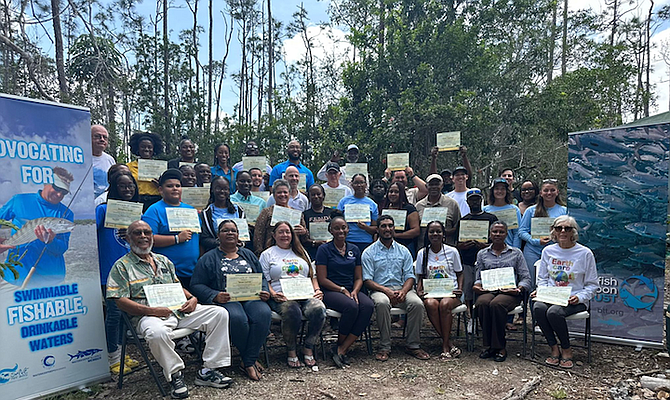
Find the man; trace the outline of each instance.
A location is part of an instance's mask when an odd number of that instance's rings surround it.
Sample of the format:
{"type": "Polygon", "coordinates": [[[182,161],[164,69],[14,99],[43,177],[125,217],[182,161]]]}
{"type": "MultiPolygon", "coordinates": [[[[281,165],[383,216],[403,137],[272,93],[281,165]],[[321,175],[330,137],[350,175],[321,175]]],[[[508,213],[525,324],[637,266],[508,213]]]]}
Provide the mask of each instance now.
{"type": "Polygon", "coordinates": [[[48,183],[36,193],[15,194],[0,210],[0,219],[10,221],[20,229],[25,226],[32,231],[25,234],[35,233],[36,239],[24,244],[19,245],[7,252],[7,259],[16,259],[20,263],[14,266],[19,274],[16,278],[9,270],[5,270],[4,281],[0,281],[0,286],[4,289],[14,289],[23,285],[29,288],[55,285],[60,283],[64,280],[66,273],[64,254],[68,249],[70,233],[74,227],[73,221],[74,217],[73,212],[61,202],[70,191],[70,185],[74,178],[70,172],[61,167],[53,167],[53,183],[48,183]],[[43,217],[50,217],[60,219],[45,222],[32,228],[28,228],[31,221],[43,217]]]}
{"type": "MultiPolygon", "coordinates": [[[[338,163],[338,166],[341,159],[339,151],[335,150],[332,155],[330,161],[323,165],[316,175],[318,179],[326,181],[327,179],[327,167],[330,162],[338,163]]],[[[347,147],[346,162],[349,163],[358,163],[360,153],[357,144],[351,144],[347,147]]],[[[351,176],[347,176],[346,171],[346,166],[341,166],[341,175],[339,178],[341,185],[348,186],[350,185],[351,176]]],[[[366,175],[366,181],[368,178],[366,175]]]]}
{"type": "Polygon", "coordinates": [[[509,187],[512,192],[513,197],[515,201],[512,203],[517,204],[522,201],[520,190],[514,188],[515,179],[514,175],[514,171],[510,168],[503,168],[500,173],[499,176],[507,181],[509,187]]]}
{"type": "MultiPolygon", "coordinates": [[[[428,195],[416,204],[416,208],[419,214],[421,220],[426,209],[433,207],[443,207],[447,208],[447,214],[446,218],[443,222],[446,230],[446,235],[445,239],[447,243],[453,246],[456,244],[457,237],[456,232],[461,216],[458,204],[452,199],[441,193],[441,189],[443,185],[442,177],[437,174],[433,174],[427,177],[428,182],[427,187],[428,195]]],[[[424,247],[422,242],[425,235],[425,227],[422,227],[422,232],[418,239],[420,239],[419,248],[424,247]]]]}
{"type": "Polygon", "coordinates": [[[205,163],[197,163],[194,168],[196,172],[197,180],[197,186],[204,187],[206,183],[208,187],[211,182],[212,176],[211,170],[209,165],[205,163]]]}
{"type": "Polygon", "coordinates": [[[110,167],[116,163],[113,157],[103,151],[108,147],[109,136],[107,130],[101,125],[93,125],[91,128],[92,152],[94,189],[94,196],[96,197],[103,193],[108,188],[107,173],[110,167]]]}
{"type": "Polygon", "coordinates": [[[258,168],[251,168],[249,171],[251,178],[252,183],[251,192],[260,192],[267,191],[264,181],[264,176],[269,176],[269,174],[265,173],[258,168]]]}
{"type": "MultiPolygon", "coordinates": [[[[299,170],[294,166],[290,166],[286,169],[285,176],[286,181],[288,181],[290,188],[288,205],[292,208],[297,210],[304,211],[309,208],[309,201],[305,195],[298,190],[298,186],[300,178],[299,170]]],[[[267,207],[275,204],[274,196],[270,196],[267,202],[267,207]]]]}
{"type": "Polygon", "coordinates": [[[283,174],[284,174],[289,166],[293,166],[301,173],[306,174],[306,184],[307,188],[311,187],[314,183],[314,176],[310,170],[300,162],[301,154],[301,144],[296,140],[291,140],[288,144],[286,149],[288,157],[288,160],[279,164],[274,166],[270,174],[269,186],[272,186],[275,180],[281,179],[283,174]]]}
{"type": "Polygon", "coordinates": [[[470,213],[470,209],[466,199],[466,195],[469,188],[467,187],[468,175],[468,171],[464,166],[460,166],[453,170],[453,176],[454,190],[448,193],[447,192],[447,196],[455,200],[458,204],[462,217],[470,213]]]}
{"type": "Polygon", "coordinates": [[[404,185],[408,201],[411,205],[416,205],[417,202],[425,197],[428,193],[425,180],[424,182],[420,177],[415,175],[413,169],[410,167],[406,167],[406,169],[401,171],[393,171],[391,183],[399,182],[404,185]],[[409,187],[412,182],[416,187],[409,187]]]}
{"type": "MultiPolygon", "coordinates": [[[[250,173],[246,171],[242,171],[237,174],[236,181],[237,190],[229,199],[243,209],[246,215],[249,225],[250,236],[253,238],[255,222],[261,210],[263,210],[266,206],[266,201],[259,197],[253,195],[251,191],[252,183],[252,179],[250,173]]],[[[251,246],[250,250],[253,251],[253,241],[248,242],[251,246]]]]}
{"type": "Polygon", "coordinates": [[[453,185],[452,174],[450,170],[446,169],[445,169],[440,172],[440,176],[442,177],[443,181],[443,186],[441,191],[443,194],[447,194],[449,192],[453,190],[453,185]]]}
{"type": "Polygon", "coordinates": [[[199,234],[188,229],[179,231],[170,228],[167,212],[167,208],[194,209],[189,205],[181,202],[182,191],[181,184],[182,173],[177,169],[169,169],[160,176],[158,189],[162,199],[150,206],[142,216],[142,220],[146,222],[154,233],[154,245],[156,252],[169,258],[174,264],[179,281],[187,289],[190,284],[190,278],[200,253],[199,244],[199,234]]]}
{"type": "Polygon", "coordinates": [[[180,141],[179,148],[180,157],[173,159],[168,162],[168,168],[179,169],[181,163],[185,163],[194,164],[197,162],[195,157],[195,153],[196,149],[194,144],[189,138],[185,138],[180,141]]]}
{"type": "Polygon", "coordinates": [[[364,250],[362,257],[363,278],[365,285],[371,292],[370,296],[374,303],[380,334],[380,348],[375,358],[380,361],[388,360],[391,348],[391,316],[390,312],[392,307],[401,308],[407,312],[407,345],[406,352],[418,359],[425,360],[430,359],[430,355],[420,348],[420,330],[424,313],[424,304],[413,289],[416,279],[414,272],[412,256],[406,247],[394,241],[394,219],[388,215],[381,215],[377,221],[378,240],[364,250]]]}
{"type": "Polygon", "coordinates": [[[344,167],[340,167],[338,163],[331,161],[325,164],[327,182],[320,185],[325,189],[329,188],[334,189],[340,189],[344,190],[344,197],[351,195],[353,195],[353,191],[347,184],[343,184],[341,178],[343,174],[341,171],[344,167]]]}
{"type": "MultiPolygon", "coordinates": [[[[260,156],[259,148],[255,141],[248,141],[245,147],[245,156],[260,156]]],[[[234,164],[232,168],[235,172],[239,172],[246,169],[244,167],[243,161],[240,161],[234,164]]],[[[269,175],[272,171],[272,167],[268,164],[266,164],[266,171],[269,175]]]]}
{"type": "Polygon", "coordinates": [[[114,299],[119,309],[131,315],[139,335],[144,337],[148,344],[151,352],[163,369],[164,376],[170,383],[172,388],[171,397],[179,399],[190,397],[181,372],[184,368],[184,362],[175,351],[172,336],[173,329],[184,328],[204,331],[206,335],[203,356],[203,367],[196,372],[195,385],[200,386],[208,386],[218,388],[227,388],[233,381],[215,369],[231,366],[231,352],[229,339],[228,314],[224,307],[199,305],[197,298],[186,289],[182,288],[186,301],[179,310],[174,312],[166,307],[149,307],[143,285],[179,283],[173,263],[167,257],[152,252],[153,241],[151,227],[144,221],[135,221],[127,228],[127,237],[132,251],[117,260],[111,269],[107,284],[107,298],[114,299]]]}

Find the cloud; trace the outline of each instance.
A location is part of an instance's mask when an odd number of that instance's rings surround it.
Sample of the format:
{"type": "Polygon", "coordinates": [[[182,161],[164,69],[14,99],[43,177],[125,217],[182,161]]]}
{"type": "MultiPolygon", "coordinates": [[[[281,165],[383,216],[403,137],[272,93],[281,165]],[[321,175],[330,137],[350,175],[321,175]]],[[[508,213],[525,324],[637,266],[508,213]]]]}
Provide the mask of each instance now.
{"type": "MultiPolygon", "coordinates": [[[[338,67],[345,61],[349,61],[353,59],[353,47],[348,40],[345,32],[337,28],[316,25],[307,27],[307,35],[312,43],[312,55],[317,63],[334,63],[338,67]]],[[[306,48],[301,34],[296,34],[294,37],[284,40],[282,46],[282,51],[287,64],[293,64],[305,59],[306,53],[306,48]]]]}

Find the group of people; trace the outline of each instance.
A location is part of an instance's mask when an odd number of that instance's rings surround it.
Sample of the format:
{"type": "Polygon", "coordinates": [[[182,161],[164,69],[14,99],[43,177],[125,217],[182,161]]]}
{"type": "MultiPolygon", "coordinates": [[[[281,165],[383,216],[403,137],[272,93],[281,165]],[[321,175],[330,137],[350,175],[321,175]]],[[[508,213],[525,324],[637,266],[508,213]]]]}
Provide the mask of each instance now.
{"type": "MultiPolygon", "coordinates": [[[[480,318],[484,349],[479,356],[500,362],[506,360],[506,330],[511,322],[507,314],[540,286],[571,286],[569,305],[565,307],[535,301],[532,309],[552,351],[545,363],[571,369],[572,359],[565,317],[584,309],[598,287],[594,257],[590,250],[577,243],[577,223],[565,213],[556,180],[546,179],[539,185],[527,180],[515,191],[513,170],[505,169],[491,183],[487,197],[481,189],[468,187],[471,168],[463,148],[463,166],[437,173],[436,148],[431,153],[431,171],[424,182],[409,166],[403,171],[388,171],[383,179],[373,180],[368,191],[368,175],[355,173],[348,177],[337,153],[316,175],[326,183],[315,184],[312,172],[301,163],[301,145],[296,140],[287,143],[287,160],[271,168],[246,170],[242,162],[230,167],[230,148],[220,144],[215,151],[215,165],[202,175],[196,162],[193,143],[185,139],[180,143],[180,155],[156,181],[137,181],[137,162],[127,164],[129,169],[110,164],[104,198],[96,210],[102,284],[107,301],[106,326],[110,367],[132,366],[134,360],[120,360],[118,327],[121,310],[131,315],[172,385],[172,397],[183,398],[189,395],[181,374],[183,364],[170,338],[170,331],[178,326],[204,330],[206,335],[202,369],[197,372],[195,384],[226,388],[232,381],[218,370],[231,364],[230,343],[238,349],[241,359],[240,369],[252,380],[261,380],[264,368],[257,359],[269,332],[273,312],[280,314],[282,336],[287,348],[287,366],[294,368],[316,365],[314,350],[330,309],[340,313],[337,342],[332,347],[332,361],[340,368],[353,362],[347,353],[375,314],[380,337],[376,360],[387,361],[391,353],[392,308],[400,308],[406,313],[406,353],[424,361],[431,356],[421,347],[420,330],[425,313],[442,340],[441,361],[461,356],[461,350],[450,340],[454,309],[465,302],[469,315],[480,318]],[[201,230],[170,230],[168,208],[194,208],[180,200],[183,186],[209,184],[209,205],[199,212],[201,230]],[[180,282],[187,300],[178,312],[147,306],[143,285],[180,282]],[[146,206],[142,218],[125,229],[104,228],[107,199],[141,202],[146,206]],[[227,289],[227,275],[261,273],[262,281],[257,300],[233,301],[227,289]],[[517,287],[487,291],[482,284],[482,271],[512,267],[517,287]],[[458,241],[460,221],[488,221],[488,242],[473,240],[458,241]],[[308,279],[314,296],[301,300],[289,300],[282,289],[282,279],[308,279]],[[440,298],[427,295],[425,280],[447,278],[453,282],[453,295],[440,298]],[[553,217],[550,237],[534,239],[531,230],[533,217],[553,217]],[[517,216],[513,227],[495,215],[510,211],[517,216]],[[303,320],[308,327],[300,349],[298,337],[303,320]],[[240,239],[242,221],[249,227],[249,238],[240,239]],[[342,197],[333,204],[330,189],[340,190],[342,197]],[[271,190],[266,200],[254,194],[263,189],[271,190]],[[298,185],[305,181],[305,194],[298,185]]],[[[139,158],[153,158],[163,148],[158,135],[140,134],[130,144],[139,158]]],[[[357,162],[359,150],[356,145],[348,146],[346,160],[357,162]]],[[[257,143],[247,143],[246,155],[259,155],[257,143]]]]}

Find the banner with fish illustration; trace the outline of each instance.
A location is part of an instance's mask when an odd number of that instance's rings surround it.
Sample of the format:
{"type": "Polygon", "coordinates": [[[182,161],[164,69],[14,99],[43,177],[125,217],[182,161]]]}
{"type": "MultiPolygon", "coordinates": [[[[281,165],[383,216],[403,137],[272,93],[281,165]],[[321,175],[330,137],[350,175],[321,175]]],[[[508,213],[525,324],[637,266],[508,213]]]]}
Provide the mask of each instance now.
{"type": "Polygon", "coordinates": [[[90,112],[86,109],[53,103],[42,102],[0,94],[0,230],[0,336],[2,343],[0,362],[0,392],[3,398],[32,398],[101,380],[109,377],[98,266],[93,189],[90,123],[90,112]]]}
{"type": "MultiPolygon", "coordinates": [[[[581,228],[578,241],[592,249],[596,257],[600,286],[597,294],[591,302],[592,330],[595,339],[657,347],[663,344],[663,309],[668,203],[668,154],[670,121],[666,123],[569,134],[568,196],[568,213],[576,219],[581,228]]],[[[585,328],[582,322],[571,327],[576,330],[585,328]]]]}

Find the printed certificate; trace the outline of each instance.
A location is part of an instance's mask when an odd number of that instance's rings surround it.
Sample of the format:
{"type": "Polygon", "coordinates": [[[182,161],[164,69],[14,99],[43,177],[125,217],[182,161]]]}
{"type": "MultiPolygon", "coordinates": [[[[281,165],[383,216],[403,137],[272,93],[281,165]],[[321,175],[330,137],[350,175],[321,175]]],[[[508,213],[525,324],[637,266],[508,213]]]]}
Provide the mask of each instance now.
{"type": "Polygon", "coordinates": [[[328,222],[310,222],[309,227],[310,239],[320,241],[328,241],[332,239],[332,236],[328,230],[328,222]]]}
{"type": "Polygon", "coordinates": [[[563,306],[567,306],[571,295],[572,288],[569,286],[538,286],[537,289],[535,300],[550,304],[558,305],[563,306]]]}
{"type": "Polygon", "coordinates": [[[143,287],[148,303],[150,307],[166,307],[174,311],[179,310],[186,301],[186,299],[183,288],[180,283],[172,283],[170,284],[164,284],[146,285],[143,287]]]}
{"type": "Polygon", "coordinates": [[[345,195],[346,190],[343,188],[336,188],[324,187],[325,194],[324,205],[328,207],[337,207],[340,201],[345,195]]]}
{"type": "Polygon", "coordinates": [[[516,208],[512,207],[511,208],[499,211],[491,212],[493,214],[498,218],[498,220],[502,221],[506,223],[509,229],[516,229],[519,227],[519,223],[516,208]]]}
{"type": "Polygon", "coordinates": [[[348,222],[371,222],[371,213],[370,206],[366,204],[345,204],[345,220],[348,222]]]}
{"type": "Polygon", "coordinates": [[[265,156],[243,156],[242,158],[243,166],[244,170],[248,171],[252,169],[252,168],[256,168],[260,169],[263,173],[267,173],[266,172],[267,161],[265,156]]]}
{"type": "Polygon", "coordinates": [[[301,225],[300,224],[302,214],[299,210],[295,210],[290,208],[274,205],[271,221],[271,226],[275,226],[278,222],[285,221],[289,222],[293,226],[301,225]]]}
{"type": "Polygon", "coordinates": [[[105,228],[112,228],[125,229],[133,222],[141,219],[143,204],[138,202],[133,202],[109,199],[107,202],[107,207],[104,225],[105,228]]]}
{"type": "Polygon", "coordinates": [[[435,221],[440,221],[444,223],[448,216],[448,207],[428,207],[424,209],[422,217],[420,227],[427,227],[428,223],[435,221]]]}
{"type": "Polygon", "coordinates": [[[174,232],[188,230],[199,233],[201,231],[199,218],[197,210],[192,208],[186,208],[168,207],[166,209],[169,231],[174,232]]]}
{"type": "Polygon", "coordinates": [[[142,159],[138,159],[138,181],[150,181],[154,179],[158,180],[162,173],[167,170],[167,161],[159,160],[142,159]]]}
{"type": "Polygon", "coordinates": [[[453,279],[449,278],[438,278],[434,279],[423,279],[423,287],[425,294],[426,292],[425,298],[434,298],[455,297],[453,293],[454,287],[454,283],[453,279]]]}
{"type": "Polygon", "coordinates": [[[488,239],[489,222],[485,220],[484,221],[474,220],[460,220],[459,225],[459,236],[458,241],[462,242],[470,240],[477,240],[475,241],[486,243],[488,239]]]}
{"type": "Polygon", "coordinates": [[[394,222],[394,226],[396,231],[405,231],[405,225],[407,214],[407,210],[384,209],[382,211],[382,215],[389,215],[393,218],[394,222]]]}
{"type": "Polygon", "coordinates": [[[259,295],[262,289],[262,273],[241,273],[239,274],[226,274],[226,292],[231,296],[230,301],[239,301],[258,300],[260,299],[259,295]]]}
{"type": "Polygon", "coordinates": [[[531,237],[535,239],[548,238],[550,237],[551,226],[555,218],[547,217],[533,217],[531,220],[531,237]]]}
{"type": "Polygon", "coordinates": [[[315,294],[311,278],[298,277],[296,278],[284,278],[280,279],[280,283],[284,296],[289,300],[305,300],[314,297],[315,294]]]}
{"type": "Polygon", "coordinates": [[[251,241],[251,237],[248,223],[246,219],[238,218],[233,218],[232,220],[236,223],[238,230],[239,240],[246,242],[251,241]]]}
{"type": "Polygon", "coordinates": [[[482,286],[484,290],[493,291],[503,289],[511,289],[516,288],[516,281],[513,267],[507,267],[503,268],[499,268],[486,270],[481,271],[482,286]]]}
{"type": "Polygon", "coordinates": [[[245,214],[247,221],[251,224],[255,224],[256,221],[260,213],[260,205],[256,204],[245,203],[237,202],[232,202],[243,210],[245,214]]]}
{"type": "Polygon", "coordinates": [[[267,202],[268,201],[271,194],[269,191],[259,191],[257,192],[251,192],[252,195],[263,199],[263,200],[267,202]]]}
{"type": "Polygon", "coordinates": [[[392,171],[399,170],[405,170],[409,165],[410,153],[393,153],[391,154],[387,154],[387,168],[392,171]]]}
{"type": "Polygon", "coordinates": [[[458,150],[460,146],[461,138],[461,131],[453,131],[449,132],[437,133],[436,138],[436,143],[439,151],[449,151],[458,150]]]}
{"type": "Polygon", "coordinates": [[[299,175],[298,190],[304,192],[302,193],[306,193],[307,191],[307,187],[306,178],[307,174],[301,173],[299,175]]]}
{"type": "Polygon", "coordinates": [[[181,201],[196,208],[196,209],[201,210],[205,208],[209,200],[210,194],[210,189],[202,187],[183,187],[181,201]]]}
{"type": "Polygon", "coordinates": [[[353,176],[357,174],[361,174],[365,176],[367,181],[368,177],[368,163],[346,163],[345,165],[346,179],[351,180],[353,176]]]}

